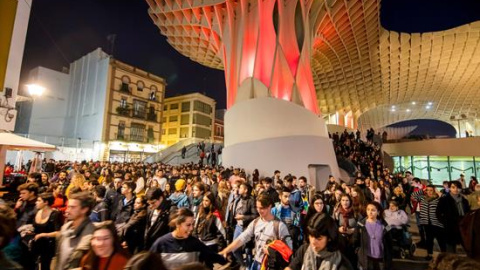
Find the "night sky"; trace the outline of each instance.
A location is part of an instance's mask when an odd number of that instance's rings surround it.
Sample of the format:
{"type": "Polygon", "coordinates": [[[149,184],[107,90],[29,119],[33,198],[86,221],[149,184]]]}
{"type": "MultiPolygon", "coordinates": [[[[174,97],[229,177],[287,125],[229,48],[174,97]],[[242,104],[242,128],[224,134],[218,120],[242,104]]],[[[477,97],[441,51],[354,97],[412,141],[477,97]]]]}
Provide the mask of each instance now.
{"type": "MultiPolygon", "coordinates": [[[[26,41],[21,80],[24,84],[29,70],[38,66],[59,70],[98,47],[109,53],[109,44],[106,37],[111,34],[116,34],[116,41],[113,56],[119,60],[165,78],[168,82],[166,96],[195,92],[203,92],[217,101],[217,108],[225,108],[226,98],[224,75],[223,71],[211,69],[192,61],[172,48],[151,20],[147,12],[148,6],[144,0],[33,0],[32,9],[26,41]]],[[[426,32],[444,30],[480,19],[480,0],[383,0],[381,7],[381,23],[386,29],[402,32],[426,32]]]]}
{"type": "Polygon", "coordinates": [[[212,69],[199,64],[180,54],[167,43],[165,38],[151,20],[147,12],[148,6],[144,0],[33,0],[32,9],[26,40],[21,79],[22,83],[27,79],[29,70],[38,66],[42,66],[56,70],[60,70],[81,57],[99,47],[109,53],[109,43],[106,37],[110,34],[116,34],[116,40],[113,54],[116,59],[165,78],[167,83],[166,97],[187,93],[198,92],[204,93],[217,101],[217,109],[225,108],[226,100],[225,80],[223,71],[212,69]]]}

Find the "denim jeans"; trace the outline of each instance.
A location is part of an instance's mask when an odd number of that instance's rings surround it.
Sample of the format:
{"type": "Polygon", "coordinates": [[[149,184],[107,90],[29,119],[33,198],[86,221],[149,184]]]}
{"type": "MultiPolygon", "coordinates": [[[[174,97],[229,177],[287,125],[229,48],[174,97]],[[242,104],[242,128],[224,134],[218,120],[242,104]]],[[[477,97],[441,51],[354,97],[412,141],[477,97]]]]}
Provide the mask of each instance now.
{"type": "MultiPolygon", "coordinates": [[[[241,247],[234,251],[233,250],[233,255],[238,263],[243,266],[245,265],[243,258],[243,247],[241,247]]],[[[233,240],[234,240],[243,232],[243,228],[241,226],[237,225],[236,224],[233,236],[233,240]]]]}
{"type": "Polygon", "coordinates": [[[260,270],[261,266],[261,263],[260,263],[255,260],[253,260],[253,262],[249,269],[250,270],[260,270]]]}

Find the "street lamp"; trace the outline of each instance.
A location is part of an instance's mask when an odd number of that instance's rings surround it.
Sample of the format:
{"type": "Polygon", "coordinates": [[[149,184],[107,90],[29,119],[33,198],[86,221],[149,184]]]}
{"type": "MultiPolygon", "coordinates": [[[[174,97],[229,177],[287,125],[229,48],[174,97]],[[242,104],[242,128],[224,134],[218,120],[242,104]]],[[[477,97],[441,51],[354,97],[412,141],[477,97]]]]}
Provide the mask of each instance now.
{"type": "Polygon", "coordinates": [[[46,88],[37,84],[26,84],[27,90],[30,96],[34,99],[37,97],[41,97],[44,92],[46,88]]]}

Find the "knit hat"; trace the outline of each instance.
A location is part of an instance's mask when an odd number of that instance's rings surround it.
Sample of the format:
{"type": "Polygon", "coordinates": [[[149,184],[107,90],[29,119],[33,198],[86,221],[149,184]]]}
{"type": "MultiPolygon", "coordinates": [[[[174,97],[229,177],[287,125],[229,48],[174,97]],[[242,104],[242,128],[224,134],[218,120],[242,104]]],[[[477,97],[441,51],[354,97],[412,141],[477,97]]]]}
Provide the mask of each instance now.
{"type": "Polygon", "coordinates": [[[178,191],[183,191],[185,187],[186,183],[187,182],[183,179],[178,179],[175,183],[175,190],[178,191]]]}

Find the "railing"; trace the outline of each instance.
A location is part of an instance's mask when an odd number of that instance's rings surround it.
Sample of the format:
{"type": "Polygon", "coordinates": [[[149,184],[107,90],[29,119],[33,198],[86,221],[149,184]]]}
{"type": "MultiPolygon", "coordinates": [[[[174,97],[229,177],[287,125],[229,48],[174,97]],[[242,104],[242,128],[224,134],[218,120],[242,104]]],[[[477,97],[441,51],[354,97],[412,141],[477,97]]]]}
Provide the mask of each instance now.
{"type": "Polygon", "coordinates": [[[144,159],[144,162],[148,162],[150,163],[168,159],[170,156],[175,154],[183,148],[183,146],[187,146],[191,144],[195,144],[199,142],[204,141],[204,139],[194,138],[187,138],[189,139],[184,139],[172,145],[167,148],[144,159]]]}
{"type": "Polygon", "coordinates": [[[146,117],[146,112],[143,110],[134,110],[133,113],[132,117],[136,118],[145,119],[146,117]]]}

